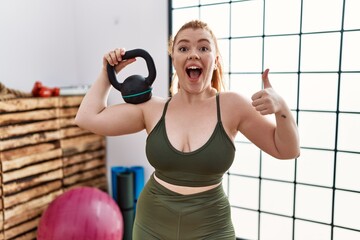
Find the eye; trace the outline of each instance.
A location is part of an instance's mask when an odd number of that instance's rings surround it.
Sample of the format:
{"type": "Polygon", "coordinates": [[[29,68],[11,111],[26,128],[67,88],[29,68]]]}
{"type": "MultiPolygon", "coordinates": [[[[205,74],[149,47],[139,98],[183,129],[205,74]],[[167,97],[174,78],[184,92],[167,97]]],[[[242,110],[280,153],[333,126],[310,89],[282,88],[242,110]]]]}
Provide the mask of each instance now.
{"type": "Polygon", "coordinates": [[[199,50],[202,52],[206,52],[209,51],[209,48],[204,46],[202,48],[201,46],[199,50]]]}
{"type": "Polygon", "coordinates": [[[181,52],[186,52],[188,49],[185,47],[180,47],[177,49],[181,52]]]}

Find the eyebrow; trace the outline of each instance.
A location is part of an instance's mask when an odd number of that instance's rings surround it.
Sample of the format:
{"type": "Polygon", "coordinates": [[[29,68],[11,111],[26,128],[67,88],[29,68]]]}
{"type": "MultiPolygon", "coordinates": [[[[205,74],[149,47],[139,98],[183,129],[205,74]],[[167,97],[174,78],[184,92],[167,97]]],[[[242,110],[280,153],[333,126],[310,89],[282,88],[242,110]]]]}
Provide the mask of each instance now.
{"type": "MultiPolygon", "coordinates": [[[[208,39],[204,38],[200,39],[196,42],[200,43],[198,42],[204,42],[204,41],[210,44],[210,41],[208,39]]],[[[184,42],[187,43],[191,42],[187,39],[182,39],[178,41],[177,44],[184,42]]]]}

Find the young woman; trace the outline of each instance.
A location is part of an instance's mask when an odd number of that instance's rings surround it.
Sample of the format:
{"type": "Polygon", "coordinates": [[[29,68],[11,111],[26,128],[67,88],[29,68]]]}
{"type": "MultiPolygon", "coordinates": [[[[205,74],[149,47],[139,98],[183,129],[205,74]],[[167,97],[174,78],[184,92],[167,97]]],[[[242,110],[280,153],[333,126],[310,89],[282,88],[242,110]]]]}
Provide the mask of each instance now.
{"type": "Polygon", "coordinates": [[[143,104],[120,104],[112,106],[105,105],[111,86],[107,77],[106,66],[110,62],[118,73],[129,64],[133,63],[136,59],[121,60],[126,50],[119,48],[104,55],[102,70],[98,78],[84,98],[76,117],[76,123],[81,127],[101,135],[114,136],[134,133],[145,129],[148,134],[146,145],[146,153],[149,161],[155,170],[142,192],[138,201],[133,232],[133,240],[171,239],[195,239],[234,240],[235,235],[231,219],[229,203],[221,184],[223,175],[232,164],[235,153],[234,139],[239,131],[263,151],[278,159],[294,159],[300,154],[297,127],[292,115],[283,98],[276,93],[269,82],[267,69],[262,76],[264,88],[253,95],[251,101],[234,92],[222,92],[222,64],[216,38],[206,23],[196,20],[183,25],[168,46],[173,65],[176,71],[178,81],[172,84],[172,97],[167,99],[153,97],[143,104]],[[269,121],[263,116],[269,114],[275,114],[276,125],[269,121]]]}

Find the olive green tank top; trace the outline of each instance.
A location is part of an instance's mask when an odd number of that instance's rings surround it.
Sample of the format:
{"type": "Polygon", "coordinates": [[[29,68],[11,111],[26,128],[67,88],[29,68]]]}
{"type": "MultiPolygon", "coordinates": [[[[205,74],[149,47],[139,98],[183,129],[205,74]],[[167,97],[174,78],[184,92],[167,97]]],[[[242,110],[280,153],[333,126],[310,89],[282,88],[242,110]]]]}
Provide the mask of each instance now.
{"type": "Polygon", "coordinates": [[[220,183],[225,172],[229,169],[233,162],[235,153],[235,146],[225,131],[221,121],[219,98],[219,93],[216,97],[217,111],[217,123],[211,136],[205,144],[197,150],[190,152],[182,152],[174,148],[171,144],[168,138],[165,125],[165,115],[171,98],[166,102],[161,119],[147,137],[146,146],[146,154],[150,164],[155,168],[155,175],[159,178],[171,184],[194,187],[213,185],[213,184],[220,183]]]}

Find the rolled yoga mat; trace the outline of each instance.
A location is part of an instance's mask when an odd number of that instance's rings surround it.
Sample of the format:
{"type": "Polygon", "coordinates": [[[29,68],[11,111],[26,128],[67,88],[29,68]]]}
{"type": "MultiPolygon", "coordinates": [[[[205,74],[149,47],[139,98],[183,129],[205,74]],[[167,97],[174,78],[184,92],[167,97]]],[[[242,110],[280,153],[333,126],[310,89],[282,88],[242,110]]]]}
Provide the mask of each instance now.
{"type": "Polygon", "coordinates": [[[133,209],[135,200],[134,199],[134,173],[129,171],[124,172],[120,173],[117,176],[117,202],[120,208],[123,210],[133,209]]]}
{"type": "Polygon", "coordinates": [[[132,240],[132,233],[135,216],[135,210],[134,208],[122,211],[121,211],[123,218],[124,224],[123,235],[123,239],[121,240],[132,240]]]}
{"type": "Polygon", "coordinates": [[[135,210],[134,205],[135,202],[134,197],[134,173],[130,171],[126,171],[121,173],[118,173],[117,178],[117,202],[120,208],[123,217],[124,223],[124,235],[123,240],[132,240],[132,232],[135,214],[135,210]]]}
{"type": "Polygon", "coordinates": [[[121,173],[125,172],[129,169],[127,167],[119,166],[115,167],[112,167],[111,170],[111,181],[112,187],[111,185],[113,199],[117,202],[118,202],[117,196],[118,198],[117,189],[117,175],[121,173]]]}
{"type": "Polygon", "coordinates": [[[144,168],[140,166],[133,166],[129,168],[129,172],[130,171],[134,173],[134,194],[135,202],[137,202],[137,200],[144,186],[144,168]]]}
{"type": "Polygon", "coordinates": [[[120,166],[116,166],[111,168],[111,181],[112,187],[111,185],[113,199],[117,202],[118,201],[117,196],[118,198],[117,189],[117,175],[120,173],[127,172],[125,171],[130,171],[134,173],[134,191],[135,197],[134,195],[135,203],[136,203],[139,196],[144,186],[144,168],[141,166],[134,166],[128,167],[120,166]]]}

